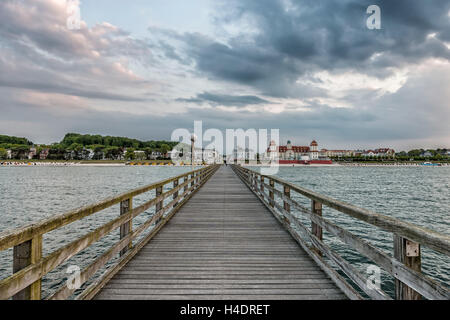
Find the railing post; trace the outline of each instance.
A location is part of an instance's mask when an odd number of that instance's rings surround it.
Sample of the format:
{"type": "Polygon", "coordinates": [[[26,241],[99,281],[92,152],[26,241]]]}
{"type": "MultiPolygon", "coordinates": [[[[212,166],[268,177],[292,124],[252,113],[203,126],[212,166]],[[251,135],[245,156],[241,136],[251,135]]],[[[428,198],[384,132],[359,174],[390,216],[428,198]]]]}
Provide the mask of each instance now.
{"type": "MultiPolygon", "coordinates": [[[[163,204],[164,200],[161,201],[156,203],[155,210],[155,215],[156,215],[162,210],[163,206],[163,204]]],[[[163,186],[161,186],[156,188],[156,197],[159,197],[163,192],[163,186]]],[[[157,224],[161,221],[162,217],[161,217],[156,220],[155,224],[157,224]]]]}
{"type": "MultiPolygon", "coordinates": [[[[185,193],[185,196],[183,197],[187,197],[187,193],[186,192],[188,191],[189,185],[190,184],[186,184],[184,187],[184,189],[183,193],[185,193]]],[[[185,183],[189,180],[189,176],[185,176],[183,179],[183,183],[185,183]]]]}
{"type": "Polygon", "coordinates": [[[263,194],[263,199],[264,197],[264,183],[265,181],[263,175],[261,175],[260,178],[260,192],[262,196],[263,194]]]}
{"type": "MultiPolygon", "coordinates": [[[[42,235],[38,235],[32,239],[16,246],[13,249],[13,273],[15,273],[30,265],[31,264],[35,264],[41,260],[42,256],[42,235]]],[[[38,280],[26,288],[22,290],[16,294],[11,298],[14,300],[41,300],[41,280],[38,280]]]]}
{"type": "MultiPolygon", "coordinates": [[[[173,181],[173,188],[176,188],[179,184],[179,180],[177,179],[173,181]]],[[[177,190],[175,193],[174,191],[173,198],[174,200],[178,197],[179,193],[177,190]]],[[[175,202],[173,206],[175,208],[178,204],[178,202],[175,202]]]]}
{"type": "MultiPolygon", "coordinates": [[[[311,210],[312,214],[315,214],[319,216],[322,216],[322,203],[318,202],[314,200],[311,200],[311,210]]],[[[324,239],[323,238],[323,234],[322,227],[311,221],[312,233],[315,236],[320,240],[324,239]]],[[[318,253],[320,255],[322,254],[321,251],[314,247],[314,251],[318,253]]]]}
{"type": "MultiPolygon", "coordinates": [[[[394,234],[394,258],[401,262],[408,267],[415,271],[421,272],[421,251],[420,244],[409,240],[398,235],[394,234]]],[[[403,283],[397,279],[395,279],[395,296],[397,300],[419,300],[422,298],[421,295],[408,286],[403,283]]]]}
{"type": "MultiPolygon", "coordinates": [[[[120,203],[120,215],[122,215],[127,214],[131,209],[132,211],[132,198],[130,198],[125,200],[120,203]]],[[[132,232],[132,220],[129,221],[120,226],[120,239],[121,239],[125,238],[128,234],[132,232]]],[[[128,250],[132,248],[132,242],[130,241],[129,245],[121,250],[120,252],[120,256],[123,256],[128,250]]]]}
{"type": "MultiPolygon", "coordinates": [[[[270,190],[269,191],[269,195],[270,201],[269,199],[270,206],[274,207],[274,193],[272,189],[270,190]]],[[[270,184],[271,188],[274,188],[275,184],[274,180],[272,179],[269,180],[269,186],[270,184]]]]}
{"type": "MultiPolygon", "coordinates": [[[[284,195],[289,198],[290,198],[290,188],[288,186],[284,186],[284,195]]],[[[284,201],[284,210],[287,210],[285,211],[290,212],[290,204],[286,201],[284,201]]]]}

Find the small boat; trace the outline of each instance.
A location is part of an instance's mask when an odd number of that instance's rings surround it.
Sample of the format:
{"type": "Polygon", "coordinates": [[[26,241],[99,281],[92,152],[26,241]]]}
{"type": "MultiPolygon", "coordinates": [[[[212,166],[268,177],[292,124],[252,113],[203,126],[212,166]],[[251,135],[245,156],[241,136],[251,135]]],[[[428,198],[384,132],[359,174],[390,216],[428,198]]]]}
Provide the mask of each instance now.
{"type": "Polygon", "coordinates": [[[442,166],[440,165],[442,164],[438,163],[425,162],[420,165],[427,166],[442,166]]]}

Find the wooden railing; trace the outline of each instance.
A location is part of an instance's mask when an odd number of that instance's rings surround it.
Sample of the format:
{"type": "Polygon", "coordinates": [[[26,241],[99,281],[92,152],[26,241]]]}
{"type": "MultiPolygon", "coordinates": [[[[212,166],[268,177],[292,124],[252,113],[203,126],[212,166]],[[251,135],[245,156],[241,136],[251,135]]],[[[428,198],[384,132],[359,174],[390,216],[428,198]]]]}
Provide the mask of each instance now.
{"type": "Polygon", "coordinates": [[[361,290],[371,299],[392,299],[389,295],[376,286],[369,286],[367,279],[361,272],[323,242],[323,232],[326,231],[335,236],[346,245],[357,251],[395,278],[395,298],[403,300],[432,299],[450,299],[450,290],[421,272],[421,245],[446,255],[450,256],[450,237],[409,223],[348,204],[297,186],[293,184],[273,176],[266,176],[252,170],[233,164],[233,169],[242,180],[260,199],[297,241],[300,245],[351,299],[362,299],[361,290]],[[327,206],[347,215],[377,227],[393,234],[394,253],[393,257],[343,228],[322,217],[322,206],[327,206]],[[300,204],[291,197],[291,192],[294,192],[311,200],[311,209],[300,204]],[[334,263],[360,290],[357,290],[325,260],[324,256],[334,263]],[[293,215],[294,210],[311,220],[311,230],[304,226],[300,220],[293,215]],[[275,197],[279,199],[280,205],[275,197]]]}
{"type": "MultiPolygon", "coordinates": [[[[208,179],[218,169],[218,165],[212,165],[171,178],[106,199],[95,204],[83,207],[24,227],[9,231],[0,234],[0,252],[13,247],[13,274],[0,281],[0,299],[35,300],[41,300],[41,279],[47,274],[69,259],[82,251],[113,231],[120,228],[120,240],[80,272],[79,279],[80,284],[85,283],[110,260],[120,254],[119,260],[103,274],[101,278],[90,285],[76,298],[81,299],[88,299],[93,298],[112,276],[137,253],[208,179]],[[42,255],[42,241],[45,234],[98,212],[120,203],[120,215],[89,233],[44,257],[42,255]],[[155,214],[136,229],[132,231],[132,220],[151,207],[155,207],[155,214]],[[133,197],[148,192],[154,190],[156,197],[133,209],[133,197]],[[132,245],[132,241],[149,228],[150,232],[137,243],[132,245]],[[172,196],[172,200],[164,207],[164,200],[172,196]],[[164,186],[170,185],[171,189],[164,192],[164,186]]],[[[67,283],[46,299],[67,299],[77,290],[67,283]]]]}

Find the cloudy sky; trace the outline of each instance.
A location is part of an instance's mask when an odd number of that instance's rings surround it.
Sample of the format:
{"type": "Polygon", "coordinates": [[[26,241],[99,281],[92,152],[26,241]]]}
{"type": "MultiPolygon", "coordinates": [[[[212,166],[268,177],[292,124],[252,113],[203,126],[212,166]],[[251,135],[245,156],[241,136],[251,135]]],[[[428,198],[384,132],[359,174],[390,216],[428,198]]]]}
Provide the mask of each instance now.
{"type": "Polygon", "coordinates": [[[58,142],[66,132],[118,135],[144,139],[168,139],[175,128],[192,128],[194,120],[202,120],[205,128],[279,128],[282,141],[290,140],[301,146],[316,138],[322,148],[370,148],[388,146],[403,150],[418,147],[450,147],[450,1],[446,0],[335,0],[122,0],[0,0],[0,134],[25,136],[38,143],[58,142]],[[381,30],[368,30],[366,8],[373,3],[381,7],[381,30]],[[81,18],[80,29],[67,28],[74,1],[80,7],[81,18]]]}

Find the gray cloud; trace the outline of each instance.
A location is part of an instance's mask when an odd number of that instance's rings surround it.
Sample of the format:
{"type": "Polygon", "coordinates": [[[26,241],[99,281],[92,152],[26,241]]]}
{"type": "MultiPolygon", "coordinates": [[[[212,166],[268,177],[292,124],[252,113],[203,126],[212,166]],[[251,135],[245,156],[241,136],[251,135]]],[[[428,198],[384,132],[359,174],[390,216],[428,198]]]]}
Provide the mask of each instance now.
{"type": "Polygon", "coordinates": [[[141,40],[134,39],[125,31],[106,23],[98,24],[89,29],[85,24],[78,30],[69,30],[66,26],[66,6],[63,2],[57,3],[44,0],[37,0],[32,2],[5,0],[0,3],[0,86],[11,88],[19,88],[48,93],[62,94],[95,99],[123,101],[149,101],[143,96],[139,96],[139,89],[145,90],[151,85],[150,81],[139,78],[131,73],[127,65],[131,61],[146,64],[151,58],[151,53],[147,44],[141,40]],[[126,93],[122,88],[138,89],[126,93]]]}
{"type": "Polygon", "coordinates": [[[215,106],[227,106],[244,107],[249,105],[268,104],[272,103],[256,96],[246,95],[233,95],[217,94],[208,92],[204,92],[196,95],[196,97],[187,99],[181,98],[177,99],[177,101],[198,104],[202,104],[206,103],[215,106]]]}
{"type": "Polygon", "coordinates": [[[173,32],[165,32],[165,36],[185,43],[185,54],[195,61],[196,69],[209,77],[252,86],[265,94],[280,97],[301,97],[313,90],[294,82],[301,76],[317,70],[356,70],[382,77],[390,75],[392,70],[387,68],[404,66],[411,63],[417,63],[431,57],[441,58],[450,60],[450,51],[442,41],[448,39],[450,32],[450,22],[448,18],[450,4],[447,0],[415,1],[370,1],[366,0],[324,1],[303,0],[296,1],[252,0],[246,1],[228,0],[223,3],[216,18],[216,24],[230,24],[238,27],[244,20],[255,29],[255,33],[234,35],[228,38],[227,43],[220,42],[213,38],[196,33],[177,34],[173,32]],[[382,11],[382,30],[370,30],[366,28],[366,8],[372,4],[378,4],[382,11]],[[382,54],[376,59],[371,59],[375,53],[382,54]],[[436,33],[435,38],[427,38],[431,33],[436,33]]]}

